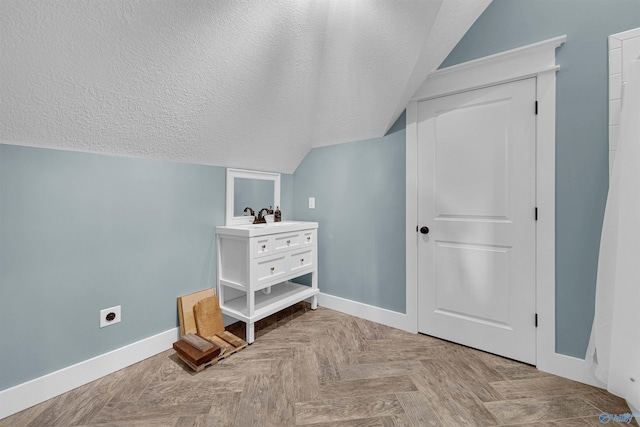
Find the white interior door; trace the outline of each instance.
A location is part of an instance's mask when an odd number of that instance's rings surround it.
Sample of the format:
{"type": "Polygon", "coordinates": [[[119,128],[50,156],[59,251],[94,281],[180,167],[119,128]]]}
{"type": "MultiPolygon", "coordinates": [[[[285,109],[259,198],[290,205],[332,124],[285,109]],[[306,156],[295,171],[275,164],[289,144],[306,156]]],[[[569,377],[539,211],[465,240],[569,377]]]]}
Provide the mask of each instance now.
{"type": "Polygon", "coordinates": [[[535,364],[535,103],[535,78],[418,102],[418,216],[421,227],[427,227],[418,240],[419,331],[431,335],[528,363],[535,364]]]}

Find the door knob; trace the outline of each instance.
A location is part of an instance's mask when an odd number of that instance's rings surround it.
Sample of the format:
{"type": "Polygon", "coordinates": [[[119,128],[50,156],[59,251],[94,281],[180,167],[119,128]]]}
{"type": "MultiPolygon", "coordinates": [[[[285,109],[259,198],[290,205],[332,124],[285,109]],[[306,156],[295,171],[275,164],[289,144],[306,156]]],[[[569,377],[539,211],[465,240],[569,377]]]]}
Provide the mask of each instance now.
{"type": "Polygon", "coordinates": [[[426,226],[422,226],[420,229],[420,233],[424,234],[428,234],[429,232],[429,228],[426,226]]]}

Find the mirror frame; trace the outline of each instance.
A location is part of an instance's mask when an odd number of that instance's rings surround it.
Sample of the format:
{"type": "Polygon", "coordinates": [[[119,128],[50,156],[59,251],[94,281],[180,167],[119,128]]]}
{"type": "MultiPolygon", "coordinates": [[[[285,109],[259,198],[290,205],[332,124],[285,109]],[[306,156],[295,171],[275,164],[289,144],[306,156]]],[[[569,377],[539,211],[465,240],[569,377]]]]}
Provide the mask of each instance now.
{"type": "MultiPolygon", "coordinates": [[[[234,182],[235,178],[254,179],[272,181],[274,184],[274,195],[273,208],[280,206],[280,183],[281,175],[277,173],[227,168],[226,177],[226,225],[236,225],[249,224],[253,222],[253,216],[234,216],[234,191],[235,187],[234,182]]],[[[264,208],[264,207],[252,207],[257,215],[259,209],[264,208]]]]}

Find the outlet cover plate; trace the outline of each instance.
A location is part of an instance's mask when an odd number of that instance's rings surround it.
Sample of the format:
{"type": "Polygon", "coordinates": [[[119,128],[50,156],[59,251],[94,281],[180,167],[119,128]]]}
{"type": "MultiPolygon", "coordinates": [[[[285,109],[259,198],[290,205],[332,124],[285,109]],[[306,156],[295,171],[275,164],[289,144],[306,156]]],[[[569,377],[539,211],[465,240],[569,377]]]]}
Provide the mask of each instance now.
{"type": "Polygon", "coordinates": [[[121,305],[101,310],[100,311],[100,328],[108,326],[121,322],[121,305]],[[108,320],[108,316],[113,319],[112,320],[108,320]],[[108,315],[111,313],[113,313],[113,316],[108,315]]]}
{"type": "Polygon", "coordinates": [[[309,197],[309,209],[315,209],[315,197],[309,197]]]}

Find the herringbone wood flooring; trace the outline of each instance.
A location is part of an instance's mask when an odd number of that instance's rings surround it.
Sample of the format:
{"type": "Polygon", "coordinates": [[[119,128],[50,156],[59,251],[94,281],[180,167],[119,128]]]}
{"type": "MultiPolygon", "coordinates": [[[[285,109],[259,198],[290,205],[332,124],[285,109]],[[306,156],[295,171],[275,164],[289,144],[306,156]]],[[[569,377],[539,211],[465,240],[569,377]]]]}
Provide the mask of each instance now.
{"type": "MultiPolygon", "coordinates": [[[[604,411],[614,414],[630,412],[624,401],[598,389],[541,372],[530,366],[423,335],[415,335],[323,308],[311,312],[306,303],[301,303],[258,323],[255,343],[246,349],[197,374],[189,370],[170,350],[0,421],[0,426],[217,426],[286,426],[303,425],[324,426],[495,426],[499,425],[556,426],[601,426],[598,415],[604,411]]],[[[236,335],[244,336],[243,323],[231,327],[236,335]]]]}

